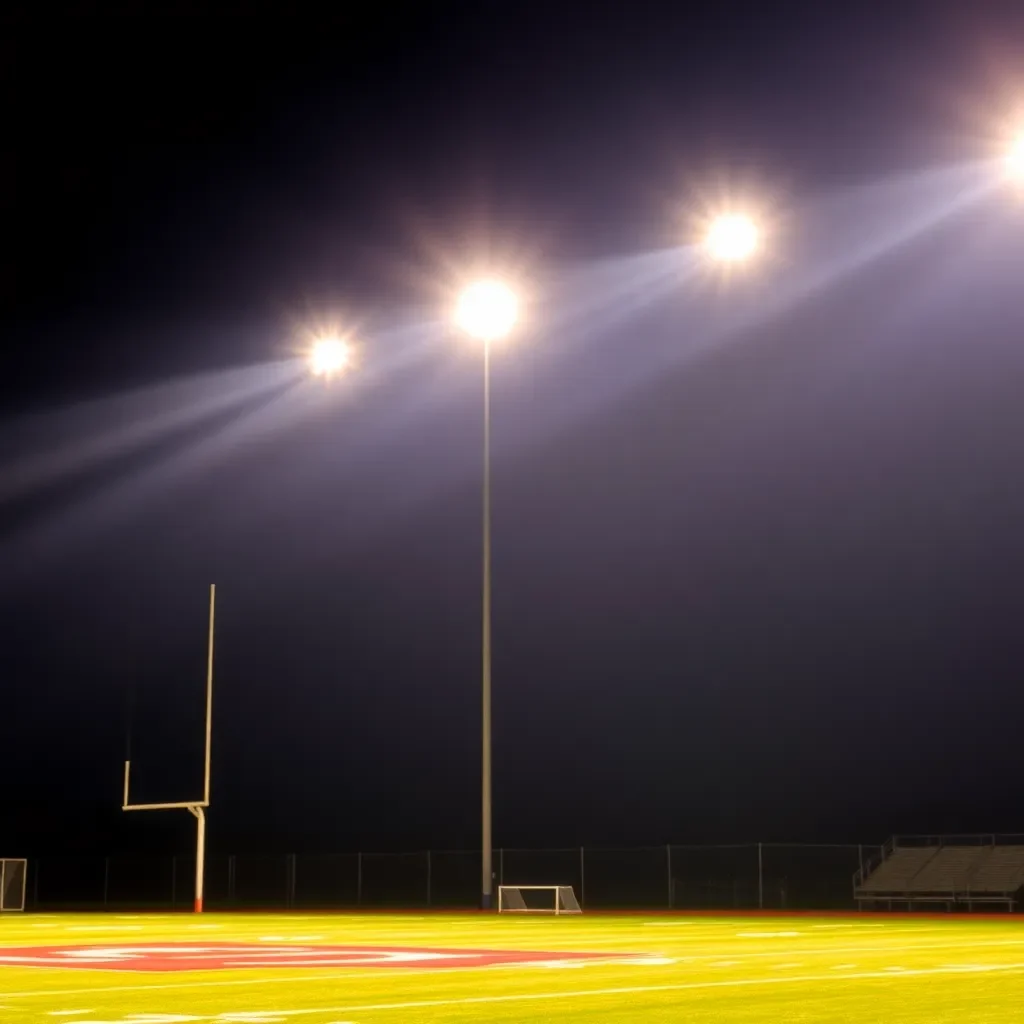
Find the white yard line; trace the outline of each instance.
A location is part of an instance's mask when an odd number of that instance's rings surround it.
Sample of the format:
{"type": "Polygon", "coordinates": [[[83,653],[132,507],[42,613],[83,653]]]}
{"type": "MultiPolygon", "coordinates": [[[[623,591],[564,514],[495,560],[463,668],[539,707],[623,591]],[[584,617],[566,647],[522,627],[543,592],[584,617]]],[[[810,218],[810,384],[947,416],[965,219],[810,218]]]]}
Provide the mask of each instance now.
{"type": "Polygon", "coordinates": [[[888,971],[872,971],[855,974],[772,977],[645,986],[634,986],[537,993],[527,993],[371,1004],[274,1011],[282,1017],[293,1017],[322,1013],[352,1013],[536,1001],[559,999],[593,998],[614,995],[632,995],[661,992],[792,984],[830,982],[840,984],[853,980],[886,979],[917,977],[954,974],[1006,972],[1024,967],[1024,962],[1015,964],[905,970],[895,973],[888,971]]]}
{"type": "Polygon", "coordinates": [[[299,1009],[255,1012],[251,1014],[233,1013],[193,1018],[199,1020],[226,1022],[247,1020],[260,1021],[284,1020],[316,1014],[355,1014],[371,1012],[404,1011],[436,1008],[577,999],[723,989],[823,983],[843,984],[858,980],[888,980],[931,977],[943,975],[1016,973],[1024,967],[1024,962],[1004,965],[969,965],[894,971],[890,969],[860,972],[855,974],[831,975],[772,976],[656,985],[624,986],[535,993],[519,993],[446,999],[430,999],[380,1003],[365,1003],[334,1007],[310,1007],[299,1009]]]}

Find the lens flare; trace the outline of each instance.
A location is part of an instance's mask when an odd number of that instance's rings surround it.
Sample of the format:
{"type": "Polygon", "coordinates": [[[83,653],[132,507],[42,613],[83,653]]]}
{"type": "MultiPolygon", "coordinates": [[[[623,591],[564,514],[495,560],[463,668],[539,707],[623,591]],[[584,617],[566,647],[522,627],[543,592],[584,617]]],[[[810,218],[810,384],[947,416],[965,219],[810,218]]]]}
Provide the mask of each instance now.
{"type": "Polygon", "coordinates": [[[459,298],[455,313],[455,320],[459,327],[471,336],[485,342],[495,341],[509,335],[518,320],[519,304],[515,292],[501,280],[490,279],[476,282],[465,289],[459,298]]]}
{"type": "Polygon", "coordinates": [[[334,337],[320,338],[315,342],[309,354],[309,365],[311,373],[315,376],[327,379],[343,374],[350,366],[352,361],[352,347],[347,341],[334,337]]]}
{"type": "Polygon", "coordinates": [[[742,214],[729,214],[718,217],[711,223],[705,239],[705,246],[709,254],[715,259],[722,262],[739,262],[749,259],[756,253],[760,240],[760,234],[757,226],[751,218],[742,214]]]}

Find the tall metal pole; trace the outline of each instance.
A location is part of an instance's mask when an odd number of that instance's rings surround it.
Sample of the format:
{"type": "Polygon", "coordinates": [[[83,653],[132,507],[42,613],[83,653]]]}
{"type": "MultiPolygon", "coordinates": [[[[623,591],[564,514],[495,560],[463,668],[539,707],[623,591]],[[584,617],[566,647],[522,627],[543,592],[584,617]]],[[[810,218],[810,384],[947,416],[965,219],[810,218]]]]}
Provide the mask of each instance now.
{"type": "Polygon", "coordinates": [[[215,584],[210,584],[208,647],[206,700],[205,745],[204,776],[204,801],[208,806],[210,799],[211,750],[212,730],[212,703],[213,681],[215,614],[215,605],[216,589],[215,584]]]}
{"type": "Polygon", "coordinates": [[[490,345],[486,341],[484,345],[483,444],[483,533],[482,648],[482,888],[481,907],[486,910],[492,907],[493,874],[492,867],[492,792],[491,769],[491,533],[490,456],[490,345]]]}
{"type": "Polygon", "coordinates": [[[205,852],[206,848],[206,819],[204,807],[197,805],[189,809],[197,821],[196,871],[195,884],[194,911],[202,914],[204,907],[205,852]]]}
{"type": "Polygon", "coordinates": [[[204,903],[205,854],[206,848],[206,817],[204,808],[209,806],[210,799],[212,727],[212,703],[215,619],[215,584],[210,584],[210,593],[208,645],[206,702],[204,773],[204,792],[203,805],[190,809],[197,821],[196,877],[194,911],[202,914],[204,903]]]}

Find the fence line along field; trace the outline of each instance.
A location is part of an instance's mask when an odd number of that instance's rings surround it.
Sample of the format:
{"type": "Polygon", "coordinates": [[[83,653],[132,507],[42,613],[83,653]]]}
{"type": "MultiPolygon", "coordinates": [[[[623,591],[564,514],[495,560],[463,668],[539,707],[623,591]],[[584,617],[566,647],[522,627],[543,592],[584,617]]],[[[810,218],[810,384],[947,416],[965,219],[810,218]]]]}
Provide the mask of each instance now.
{"type": "Polygon", "coordinates": [[[710,1021],[741,1024],[764,1021],[879,1021],[893,1024],[1018,1023],[1024,988],[1024,930],[1016,918],[880,916],[778,917],[415,915],[14,915],[0,920],[0,1019],[6,1024],[61,1021],[82,1024],[382,1024],[446,1021],[710,1021]]]}

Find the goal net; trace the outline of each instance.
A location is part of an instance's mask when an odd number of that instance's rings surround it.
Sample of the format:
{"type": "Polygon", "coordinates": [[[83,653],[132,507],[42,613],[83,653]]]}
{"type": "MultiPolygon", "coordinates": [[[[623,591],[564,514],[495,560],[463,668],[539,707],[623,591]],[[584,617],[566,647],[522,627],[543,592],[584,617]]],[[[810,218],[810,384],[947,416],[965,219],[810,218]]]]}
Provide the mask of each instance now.
{"type": "Polygon", "coordinates": [[[7,911],[23,911],[25,907],[27,872],[27,861],[23,859],[0,859],[0,912],[7,911]]]}
{"type": "Polygon", "coordinates": [[[558,915],[567,914],[578,914],[582,912],[572,887],[567,885],[551,885],[509,886],[501,885],[498,890],[498,913],[545,913],[558,915]]]}

